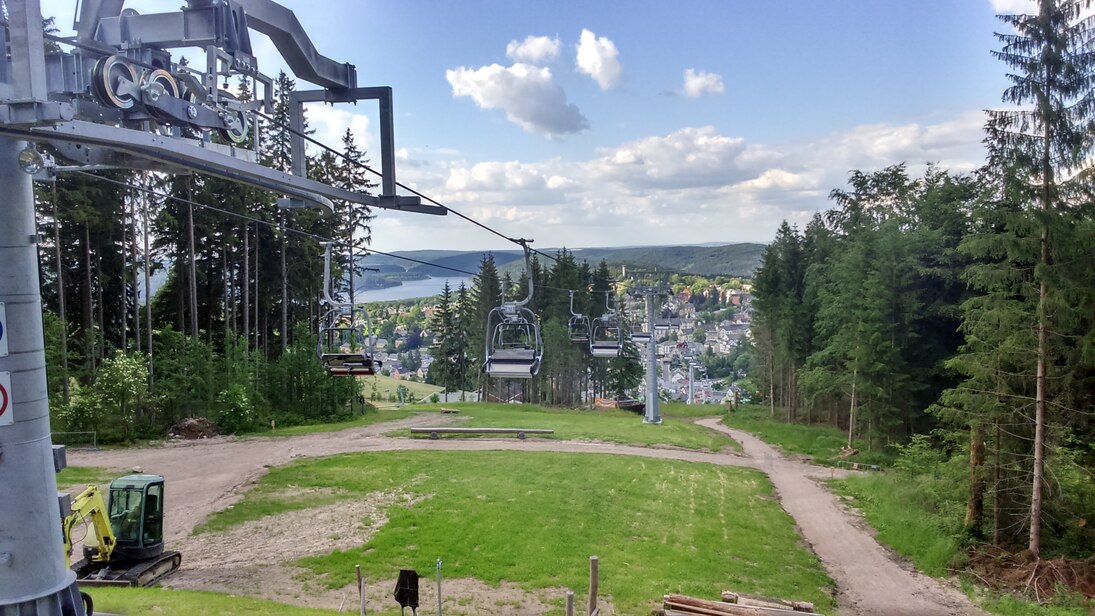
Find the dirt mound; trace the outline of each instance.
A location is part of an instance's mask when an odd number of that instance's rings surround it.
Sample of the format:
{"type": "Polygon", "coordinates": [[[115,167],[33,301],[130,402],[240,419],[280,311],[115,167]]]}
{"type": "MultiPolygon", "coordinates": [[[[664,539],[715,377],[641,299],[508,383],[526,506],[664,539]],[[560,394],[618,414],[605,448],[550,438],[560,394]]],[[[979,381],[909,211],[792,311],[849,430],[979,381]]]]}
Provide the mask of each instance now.
{"type": "Polygon", "coordinates": [[[1048,601],[1063,590],[1082,594],[1089,599],[1095,598],[1095,559],[1073,560],[1062,558],[1047,560],[1035,560],[1027,553],[1012,554],[998,548],[989,547],[971,551],[969,569],[985,583],[996,590],[1021,594],[1042,602],[1048,601]]]}
{"type": "Polygon", "coordinates": [[[210,438],[219,434],[219,430],[215,424],[205,418],[187,418],[173,425],[168,431],[169,437],[189,440],[210,438]]]}

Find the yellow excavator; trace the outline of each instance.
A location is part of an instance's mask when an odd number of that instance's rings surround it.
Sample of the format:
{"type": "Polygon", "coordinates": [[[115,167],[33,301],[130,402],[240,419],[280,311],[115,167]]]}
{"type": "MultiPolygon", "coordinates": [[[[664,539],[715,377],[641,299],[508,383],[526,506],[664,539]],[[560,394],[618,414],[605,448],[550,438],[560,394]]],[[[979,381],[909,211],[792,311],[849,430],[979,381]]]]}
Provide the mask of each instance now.
{"type": "Polygon", "coordinates": [[[80,586],[150,586],[179,568],[182,558],[180,552],[164,551],[163,530],[164,478],[158,475],[132,474],[113,480],[109,487],[109,500],[105,500],[101,491],[96,485],[90,485],[71,501],[67,511],[62,510],[62,531],[66,564],[76,571],[80,586]],[[82,558],[71,563],[73,528],[86,523],[87,531],[82,540],[82,558]]]}

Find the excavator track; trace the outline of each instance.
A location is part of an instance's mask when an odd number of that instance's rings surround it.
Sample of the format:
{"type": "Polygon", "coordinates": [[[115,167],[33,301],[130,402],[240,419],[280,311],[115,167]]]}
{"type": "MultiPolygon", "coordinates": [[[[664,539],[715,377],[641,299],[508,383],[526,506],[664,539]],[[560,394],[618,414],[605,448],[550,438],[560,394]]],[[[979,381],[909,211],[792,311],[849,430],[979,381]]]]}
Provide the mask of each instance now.
{"type": "Polygon", "coordinates": [[[116,563],[110,566],[94,569],[85,568],[77,571],[78,575],[78,582],[81,587],[105,586],[142,587],[154,585],[181,567],[182,555],[178,552],[165,552],[159,556],[146,561],[128,564],[124,563],[116,563]]]}

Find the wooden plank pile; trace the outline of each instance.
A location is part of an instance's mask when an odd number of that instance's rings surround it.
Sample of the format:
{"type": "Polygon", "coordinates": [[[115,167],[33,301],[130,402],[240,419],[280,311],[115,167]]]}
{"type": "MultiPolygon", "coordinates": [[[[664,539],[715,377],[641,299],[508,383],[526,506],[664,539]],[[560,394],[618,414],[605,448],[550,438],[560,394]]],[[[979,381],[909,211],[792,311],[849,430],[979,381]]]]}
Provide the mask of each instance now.
{"type": "Polygon", "coordinates": [[[712,601],[683,595],[671,594],[663,596],[663,610],[659,611],[660,616],[822,616],[814,612],[813,603],[747,595],[724,590],[721,601],[712,601]]]}

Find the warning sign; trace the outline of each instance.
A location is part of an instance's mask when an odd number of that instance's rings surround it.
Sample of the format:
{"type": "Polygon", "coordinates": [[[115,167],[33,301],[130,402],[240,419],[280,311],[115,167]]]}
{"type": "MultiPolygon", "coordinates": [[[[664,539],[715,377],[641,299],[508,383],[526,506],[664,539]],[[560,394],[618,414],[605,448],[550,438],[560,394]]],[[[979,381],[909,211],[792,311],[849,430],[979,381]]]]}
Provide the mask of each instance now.
{"type": "Polygon", "coordinates": [[[0,301],[0,357],[4,357],[8,356],[7,324],[6,315],[5,304],[0,301]]]}
{"type": "Polygon", "coordinates": [[[10,372],[0,372],[0,426],[13,424],[14,420],[12,407],[13,407],[11,392],[10,372]]]}

